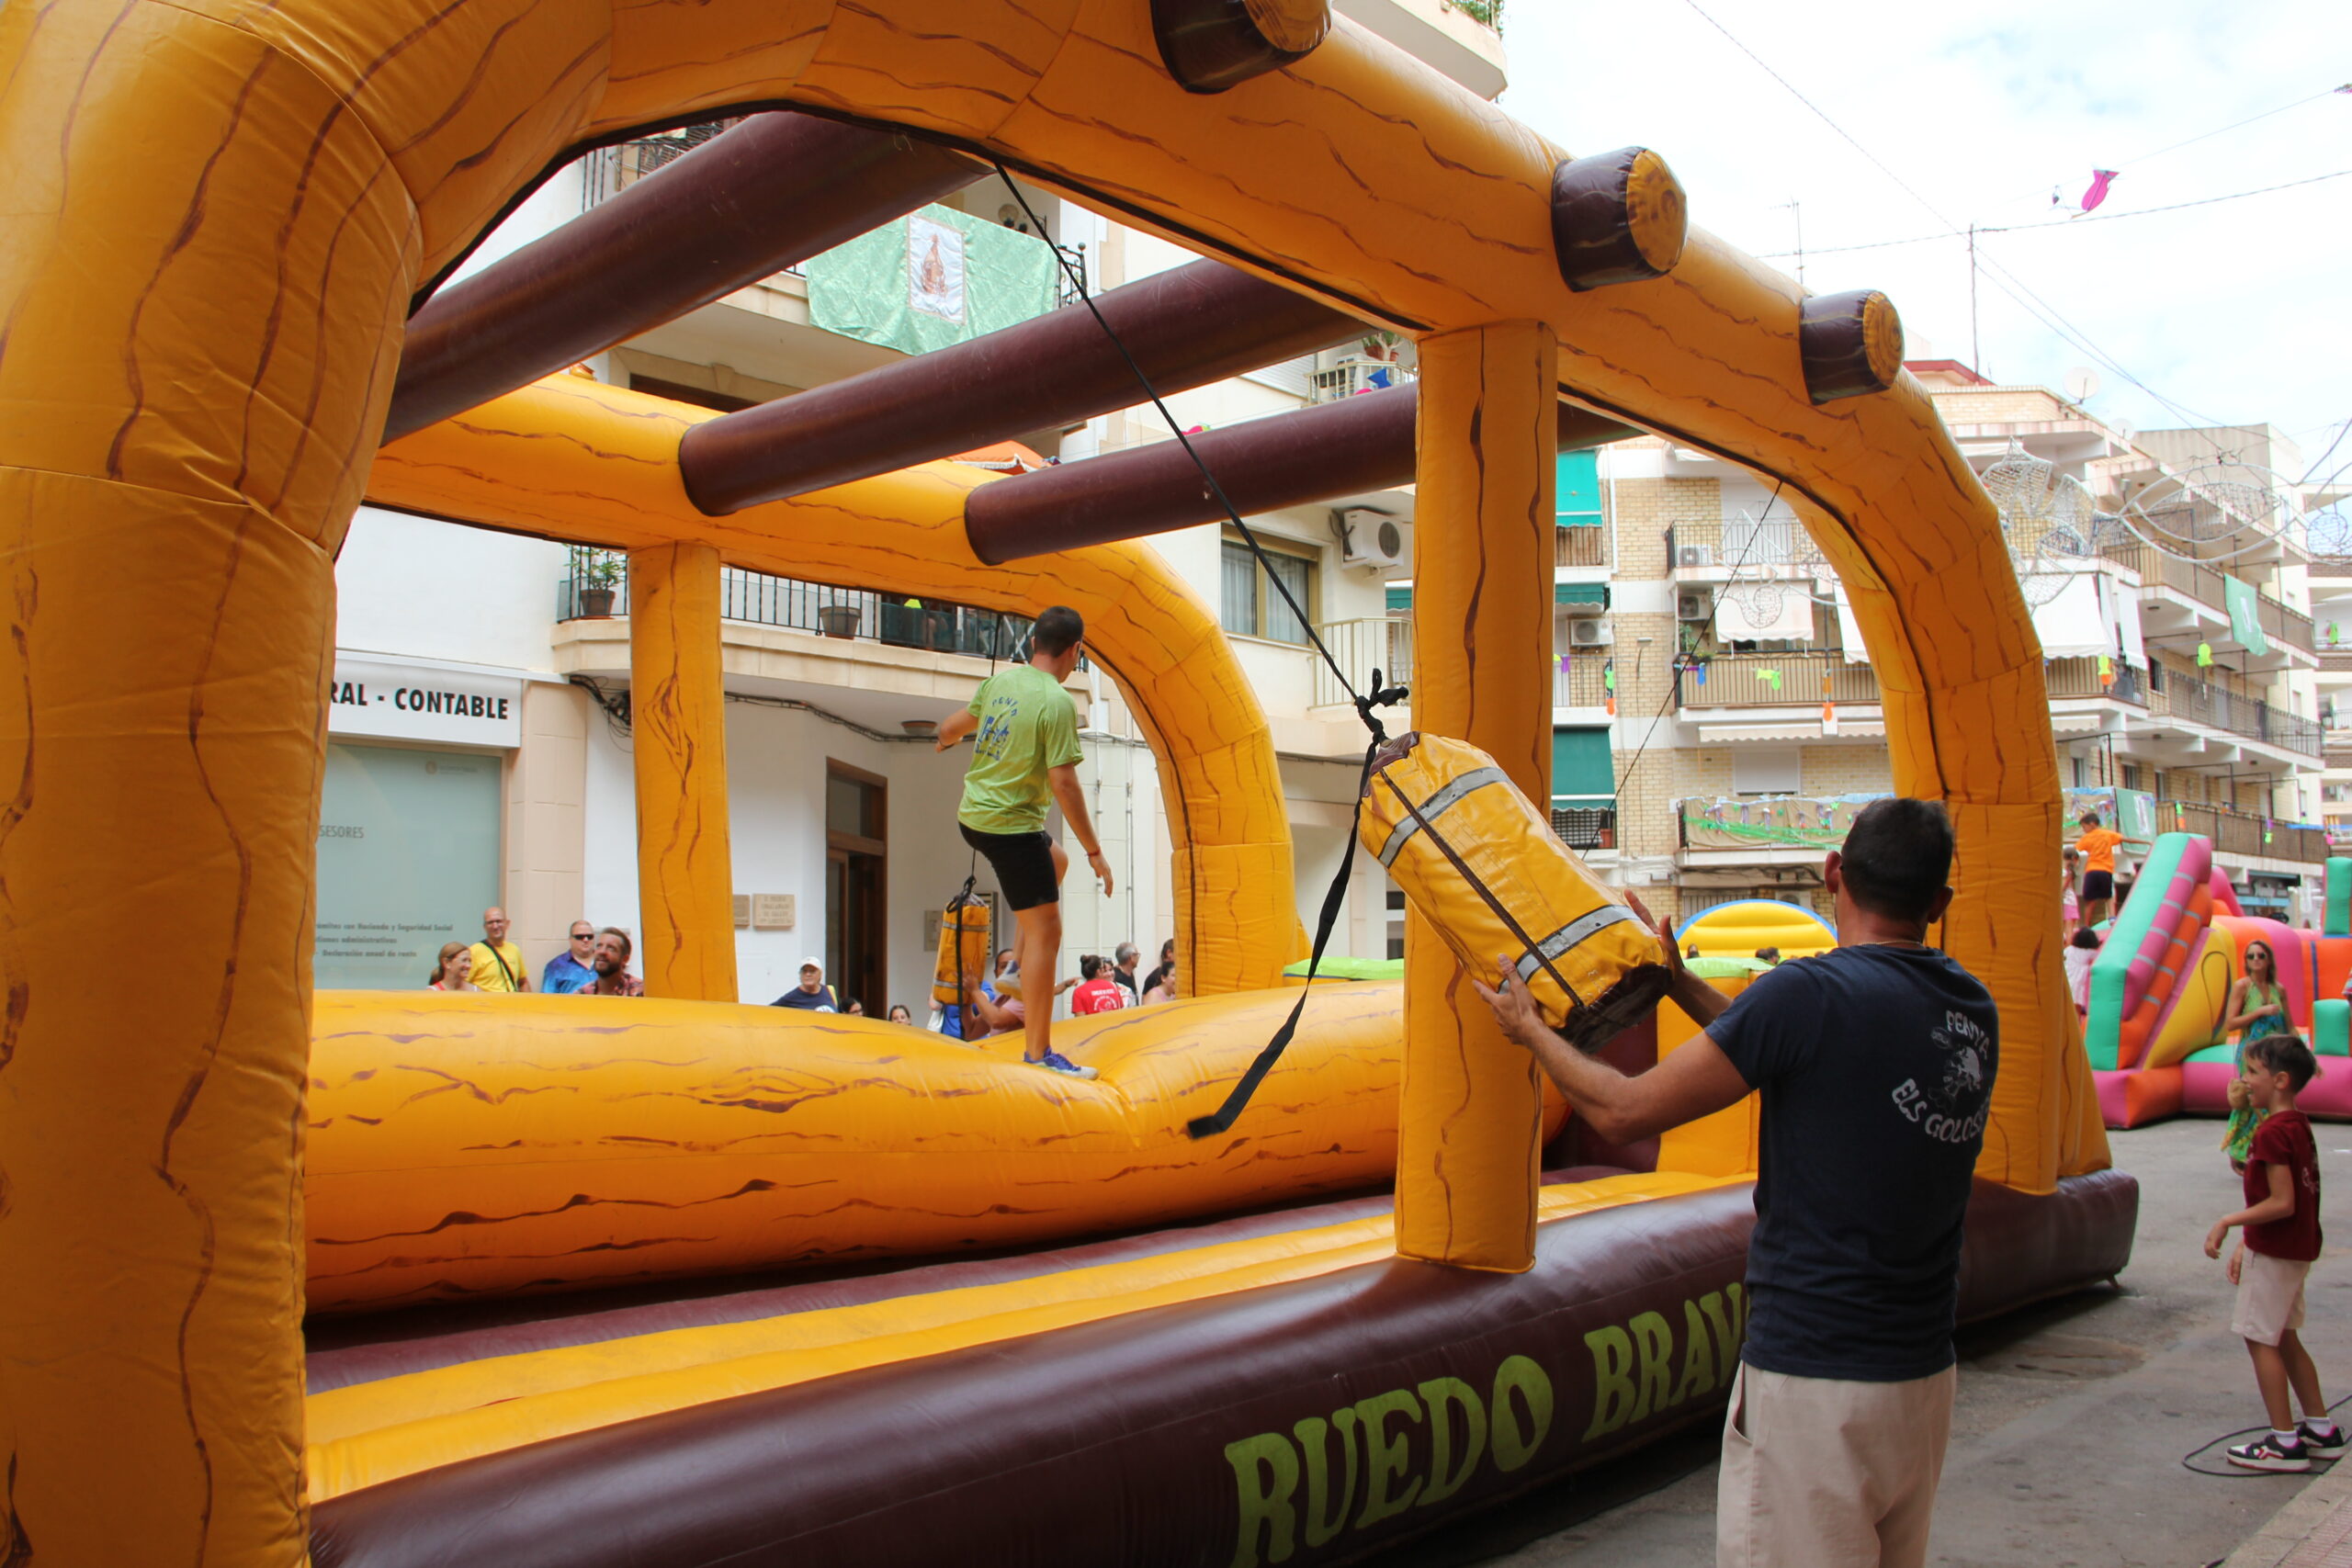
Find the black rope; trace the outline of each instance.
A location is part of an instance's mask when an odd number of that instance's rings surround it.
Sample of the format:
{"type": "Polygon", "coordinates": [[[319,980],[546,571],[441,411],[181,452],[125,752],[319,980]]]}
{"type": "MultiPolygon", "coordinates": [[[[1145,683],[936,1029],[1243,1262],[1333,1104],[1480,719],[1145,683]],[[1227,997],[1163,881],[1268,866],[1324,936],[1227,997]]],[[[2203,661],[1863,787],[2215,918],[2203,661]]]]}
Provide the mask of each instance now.
{"type": "MultiPolygon", "coordinates": [[[[1361,770],[1347,850],[1325,894],[1311,949],[1305,985],[1288,1017],[1244,1073],[1217,1112],[1190,1121],[1187,1131],[1196,1140],[1227,1131],[1294,1036],[1340,911],[1352,866],[1363,801],[1377,752],[1390,739],[1375,709],[1399,704],[1409,696],[1409,686],[1385,686],[1381,670],[1373,670],[1369,692],[1360,692],[1329,649],[1309,616],[1272,565],[1259,540],[1167,406],[1151,379],[1097,306],[1083,276],[1057,246],[1051,246],[1066,277],[1200,474],[1209,491],[1327,668],[1347,695],[1369,734],[1361,770]]],[[[1039,236],[1048,231],[1001,162],[995,170],[1039,236]]]]}

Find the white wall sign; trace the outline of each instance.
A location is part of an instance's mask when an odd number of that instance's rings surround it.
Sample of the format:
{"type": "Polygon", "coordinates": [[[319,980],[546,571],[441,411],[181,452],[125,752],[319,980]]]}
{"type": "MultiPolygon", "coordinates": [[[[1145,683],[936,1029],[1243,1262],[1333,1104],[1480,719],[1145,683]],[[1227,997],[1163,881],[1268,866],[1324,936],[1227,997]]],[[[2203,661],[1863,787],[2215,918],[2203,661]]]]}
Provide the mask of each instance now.
{"type": "Polygon", "coordinates": [[[522,679],[419,663],[338,656],[329,694],[330,732],[334,735],[512,749],[520,746],[522,679]]]}

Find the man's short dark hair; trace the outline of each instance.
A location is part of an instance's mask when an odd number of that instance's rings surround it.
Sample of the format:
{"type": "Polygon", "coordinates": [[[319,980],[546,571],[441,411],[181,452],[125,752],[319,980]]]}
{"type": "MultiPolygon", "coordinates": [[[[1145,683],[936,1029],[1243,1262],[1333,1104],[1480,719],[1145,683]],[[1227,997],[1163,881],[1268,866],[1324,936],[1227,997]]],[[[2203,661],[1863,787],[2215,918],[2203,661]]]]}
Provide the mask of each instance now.
{"type": "Polygon", "coordinates": [[[2096,811],[2087,811],[2083,813],[2079,819],[2081,825],[2096,829],[2101,825],[2101,818],[2096,811]]]}
{"type": "Polygon", "coordinates": [[[2245,1057],[2265,1072],[2286,1072],[2294,1089],[2298,1094],[2318,1073],[2318,1066],[2309,1044],[2299,1035],[2282,1032],[2246,1042],[2244,1047],[2245,1057]]]}
{"type": "Polygon", "coordinates": [[[1873,912],[1891,919],[1925,923],[1936,898],[1948,883],[1954,849],[1954,832],[1948,814],[1940,802],[1906,797],[1887,797],[1871,802],[1857,814],[1842,848],[1842,876],[1856,900],[1873,912]]]}
{"type": "Polygon", "coordinates": [[[1088,981],[1095,980],[1106,966],[1106,960],[1099,954],[1085,954],[1080,961],[1081,978],[1088,981]]]}
{"type": "Polygon", "coordinates": [[[1057,657],[1078,644],[1085,635],[1083,618],[1076,610],[1065,605],[1056,605],[1047,608],[1038,615],[1034,625],[1030,639],[1032,650],[1057,657]]]}
{"type": "Polygon", "coordinates": [[[633,953],[633,942],[626,931],[618,928],[606,927],[602,928],[599,934],[610,935],[617,939],[622,955],[625,960],[633,953]]]}

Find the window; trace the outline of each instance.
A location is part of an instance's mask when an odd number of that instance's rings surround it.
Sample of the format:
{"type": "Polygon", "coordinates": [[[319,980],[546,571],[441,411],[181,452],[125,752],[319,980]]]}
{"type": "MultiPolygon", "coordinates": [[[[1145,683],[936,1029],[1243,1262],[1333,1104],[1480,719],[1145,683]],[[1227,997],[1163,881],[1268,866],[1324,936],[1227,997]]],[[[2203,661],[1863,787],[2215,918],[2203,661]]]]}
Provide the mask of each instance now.
{"type": "Polygon", "coordinates": [[[2142,768],[2139,763],[2126,761],[2120,764],[2120,781],[2123,788],[2136,791],[2142,788],[2142,768]]]}
{"type": "Polygon", "coordinates": [[[317,840],[313,976],[318,988],[420,988],[425,985],[443,941],[479,939],[482,908],[500,900],[503,799],[503,763],[496,755],[335,743],[328,745],[317,840]]]}
{"type": "MultiPolygon", "coordinates": [[[[1221,567],[1220,621],[1227,632],[1302,645],[1308,641],[1306,626],[1275,590],[1246,545],[1229,539],[1224,544],[1221,567]]],[[[1310,558],[1269,547],[1265,554],[1269,566],[1301,608],[1310,614],[1314,611],[1314,563],[1310,558]]]]}

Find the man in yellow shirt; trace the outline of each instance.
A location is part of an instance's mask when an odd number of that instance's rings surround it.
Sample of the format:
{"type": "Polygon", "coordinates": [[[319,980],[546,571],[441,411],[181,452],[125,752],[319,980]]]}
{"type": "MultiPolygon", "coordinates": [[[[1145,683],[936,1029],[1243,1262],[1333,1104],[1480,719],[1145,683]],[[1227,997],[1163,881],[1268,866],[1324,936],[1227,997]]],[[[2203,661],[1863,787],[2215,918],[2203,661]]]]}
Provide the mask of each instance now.
{"type": "Polygon", "coordinates": [[[526,964],[518,947],[507,941],[509,919],[503,908],[493,907],[485,910],[482,920],[486,940],[472,944],[473,983],[478,989],[489,992],[526,993],[533,989],[526,964]]]}
{"type": "Polygon", "coordinates": [[[2114,897],[2115,852],[2125,838],[2118,831],[2104,828],[2097,812],[2085,812],[2079,820],[2084,831],[2075,845],[2085,869],[2079,902],[2083,927],[2093,927],[2108,917],[2114,897]]]}

